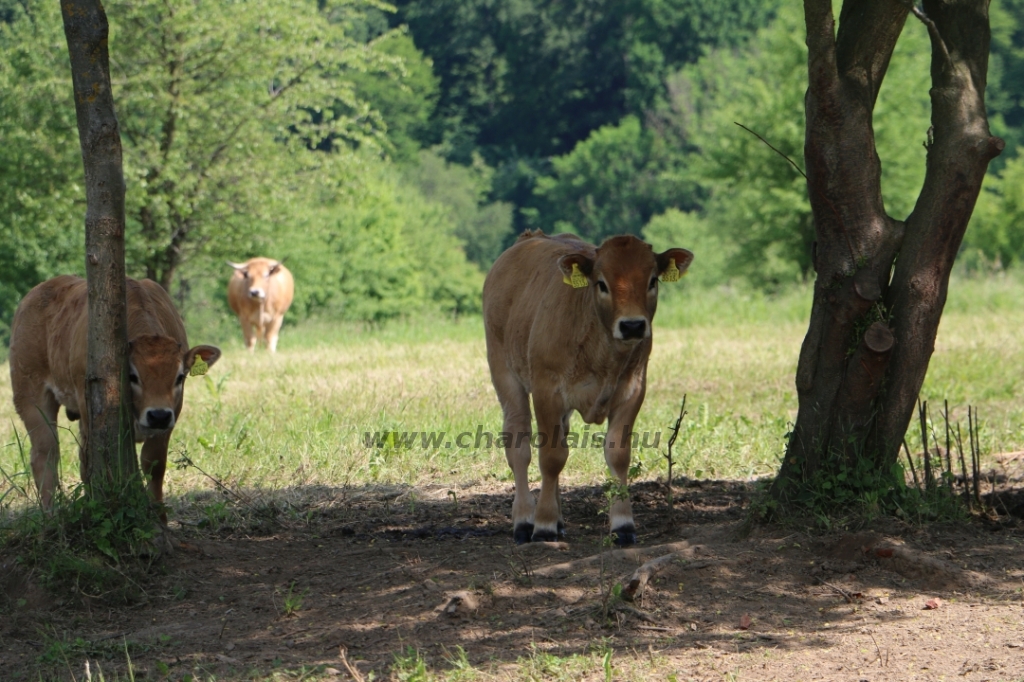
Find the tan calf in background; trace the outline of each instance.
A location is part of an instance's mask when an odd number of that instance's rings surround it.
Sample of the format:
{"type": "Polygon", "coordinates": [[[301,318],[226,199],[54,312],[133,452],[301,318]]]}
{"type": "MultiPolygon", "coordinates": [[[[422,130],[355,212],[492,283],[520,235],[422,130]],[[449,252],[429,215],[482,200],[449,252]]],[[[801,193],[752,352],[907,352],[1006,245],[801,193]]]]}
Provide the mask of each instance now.
{"type": "Polygon", "coordinates": [[[280,261],[256,256],[243,264],[227,262],[235,271],[228,283],[228,303],[240,320],[247,348],[253,352],[258,341],[264,341],[270,353],[276,352],[279,334],[283,319],[293,300],[294,294],[294,281],[290,272],[280,261]]]}

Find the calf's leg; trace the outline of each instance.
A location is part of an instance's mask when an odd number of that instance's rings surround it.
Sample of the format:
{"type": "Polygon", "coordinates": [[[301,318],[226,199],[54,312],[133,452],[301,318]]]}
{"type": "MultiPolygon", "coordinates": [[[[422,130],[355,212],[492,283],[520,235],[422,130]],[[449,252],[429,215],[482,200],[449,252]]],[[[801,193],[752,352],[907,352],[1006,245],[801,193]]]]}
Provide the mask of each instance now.
{"type": "Polygon", "coordinates": [[[15,385],[14,390],[14,399],[16,410],[23,421],[31,443],[30,452],[30,461],[34,480],[43,508],[50,510],[58,481],[60,455],[59,442],[56,430],[57,415],[60,406],[55,397],[48,389],[43,388],[34,399],[26,393],[28,388],[15,385]]]}
{"type": "MultiPolygon", "coordinates": [[[[156,437],[147,439],[144,443],[140,455],[142,474],[148,478],[148,490],[154,501],[162,504],[163,496],[163,483],[166,467],[167,451],[171,432],[156,437]]],[[[161,521],[166,524],[167,520],[165,511],[161,510],[160,515],[161,521]]]]}
{"type": "Polygon", "coordinates": [[[555,541],[564,530],[564,523],[561,516],[559,484],[559,476],[568,458],[568,449],[565,441],[567,420],[565,411],[559,399],[552,397],[540,398],[535,392],[534,399],[538,428],[538,439],[539,465],[542,477],[540,496],[537,503],[532,541],[555,541]]]}
{"type": "Polygon", "coordinates": [[[276,349],[278,341],[279,332],[283,322],[283,315],[276,315],[271,322],[267,332],[267,345],[269,352],[276,353],[276,349]]]}
{"type": "Polygon", "coordinates": [[[529,542],[534,531],[534,516],[535,502],[529,487],[529,466],[531,459],[531,413],[528,393],[519,381],[507,368],[500,354],[494,358],[489,351],[492,379],[504,416],[503,432],[509,436],[505,446],[506,457],[515,480],[515,493],[512,510],[513,536],[517,544],[529,542]]]}
{"type": "Polygon", "coordinates": [[[250,352],[254,352],[257,340],[256,334],[251,321],[247,316],[240,316],[240,321],[246,346],[250,352]]]}
{"type": "Polygon", "coordinates": [[[630,406],[624,406],[624,411],[610,415],[608,435],[604,445],[606,462],[612,474],[619,484],[619,488],[613,496],[609,510],[610,532],[615,536],[615,543],[620,546],[636,544],[636,533],[628,490],[628,473],[631,456],[631,436],[633,424],[639,409],[638,404],[634,409],[630,406]]]}

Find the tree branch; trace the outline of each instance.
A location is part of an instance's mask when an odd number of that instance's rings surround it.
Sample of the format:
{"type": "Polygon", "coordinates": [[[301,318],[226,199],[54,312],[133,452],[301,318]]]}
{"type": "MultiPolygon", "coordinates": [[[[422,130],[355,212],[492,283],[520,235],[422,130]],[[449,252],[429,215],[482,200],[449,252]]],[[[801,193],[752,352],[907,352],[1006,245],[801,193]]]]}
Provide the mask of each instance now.
{"type": "Polygon", "coordinates": [[[807,34],[809,83],[808,96],[812,93],[823,102],[823,107],[828,108],[838,105],[838,72],[836,61],[835,26],[831,0],[804,0],[804,9],[807,34]]]}
{"type": "Polygon", "coordinates": [[[893,52],[906,20],[908,8],[901,3],[890,0],[846,0],[842,7],[837,38],[837,67],[845,89],[856,91],[861,104],[869,112],[873,109],[893,52]]]}
{"type": "Polygon", "coordinates": [[[926,26],[933,46],[933,50],[937,50],[945,62],[951,63],[948,49],[934,22],[920,9],[908,2],[910,12],[926,26]]]}

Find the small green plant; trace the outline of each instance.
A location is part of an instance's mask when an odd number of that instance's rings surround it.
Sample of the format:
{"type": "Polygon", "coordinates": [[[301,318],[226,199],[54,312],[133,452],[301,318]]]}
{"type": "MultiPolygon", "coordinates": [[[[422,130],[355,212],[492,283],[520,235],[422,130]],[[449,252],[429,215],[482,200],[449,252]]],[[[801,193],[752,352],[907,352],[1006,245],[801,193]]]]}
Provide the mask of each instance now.
{"type": "Polygon", "coordinates": [[[197,523],[197,527],[212,530],[219,530],[230,520],[231,512],[226,501],[222,500],[204,506],[202,510],[204,517],[197,523]]]}
{"type": "MultiPolygon", "coordinates": [[[[130,651],[142,652],[149,648],[126,639],[111,639],[94,641],[79,637],[70,637],[68,632],[61,632],[52,626],[47,630],[40,630],[39,635],[43,645],[37,660],[41,663],[68,667],[74,662],[84,659],[95,663],[100,660],[115,661],[124,657],[128,664],[129,674],[133,675],[130,651]]],[[[98,678],[102,680],[102,672],[98,678]]]]}
{"type": "Polygon", "coordinates": [[[683,418],[687,414],[685,409],[687,396],[685,393],[681,403],[679,414],[674,424],[670,429],[672,433],[667,444],[667,452],[664,456],[667,466],[666,495],[666,501],[669,507],[670,513],[673,508],[674,503],[673,490],[673,469],[675,462],[673,454],[673,447],[678,437],[683,418]]]}
{"type": "Polygon", "coordinates": [[[456,645],[454,651],[441,647],[445,660],[451,668],[447,676],[448,679],[457,680],[470,680],[475,679],[479,676],[478,672],[472,665],[468,659],[467,653],[462,646],[456,645]]]}
{"type": "Polygon", "coordinates": [[[402,653],[394,655],[395,661],[391,668],[393,676],[401,682],[428,682],[434,678],[427,668],[426,663],[417,649],[409,646],[402,653]]]}
{"type": "Polygon", "coordinates": [[[304,598],[308,592],[308,588],[300,593],[295,592],[295,582],[293,581],[289,586],[287,593],[283,597],[282,603],[283,615],[287,617],[295,615],[302,609],[304,598]]]}
{"type": "Polygon", "coordinates": [[[624,501],[630,499],[628,484],[611,477],[607,477],[602,487],[606,505],[601,510],[600,514],[607,514],[613,504],[617,501],[624,501]]]}
{"type": "Polygon", "coordinates": [[[615,671],[612,662],[614,656],[608,639],[603,639],[588,646],[585,654],[574,654],[566,656],[559,656],[542,650],[535,643],[531,643],[529,657],[520,657],[517,661],[521,668],[517,678],[528,680],[550,680],[567,681],[585,679],[609,679],[608,674],[615,671]]]}

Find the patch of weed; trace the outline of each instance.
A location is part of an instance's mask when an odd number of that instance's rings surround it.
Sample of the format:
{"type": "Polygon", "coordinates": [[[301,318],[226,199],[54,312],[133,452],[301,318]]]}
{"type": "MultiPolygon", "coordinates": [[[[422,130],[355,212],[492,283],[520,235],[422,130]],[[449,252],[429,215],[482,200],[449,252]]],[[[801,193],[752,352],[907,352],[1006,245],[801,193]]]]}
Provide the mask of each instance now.
{"type": "Polygon", "coordinates": [[[51,510],[45,511],[36,505],[25,507],[18,513],[9,515],[0,526],[0,551],[14,555],[16,563],[55,593],[69,593],[90,598],[122,602],[132,601],[142,596],[140,582],[160,555],[162,538],[156,511],[142,486],[140,479],[114,491],[89,491],[81,483],[66,492],[58,491],[51,510]]]}

